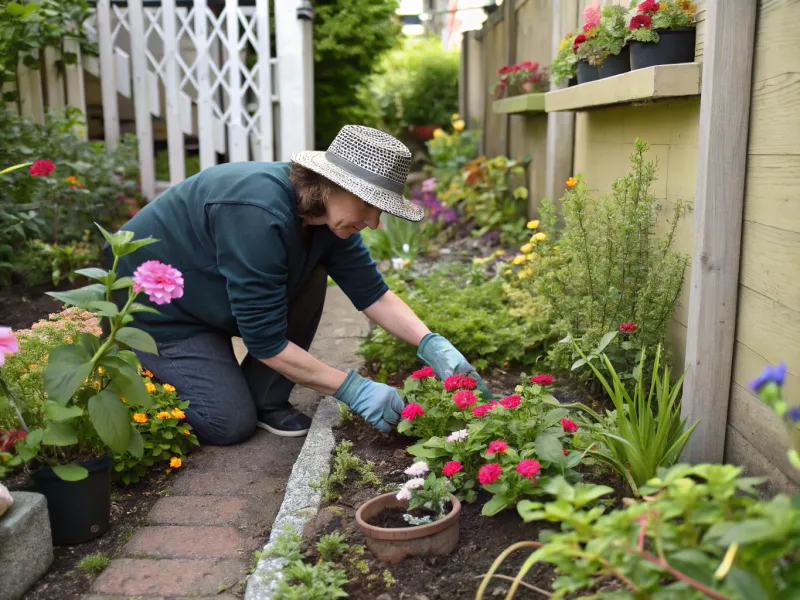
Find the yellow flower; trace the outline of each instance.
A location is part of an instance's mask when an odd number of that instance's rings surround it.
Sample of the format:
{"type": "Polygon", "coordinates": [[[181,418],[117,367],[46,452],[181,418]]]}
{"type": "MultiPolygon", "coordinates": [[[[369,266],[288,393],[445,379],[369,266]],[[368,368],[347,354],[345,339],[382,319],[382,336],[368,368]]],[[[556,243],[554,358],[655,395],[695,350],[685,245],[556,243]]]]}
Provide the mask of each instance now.
{"type": "Polygon", "coordinates": [[[518,277],[520,280],[525,279],[531,276],[532,276],[533,272],[531,268],[527,268],[522,270],[518,273],[518,277]]]}
{"type": "Polygon", "coordinates": [[[172,416],[177,419],[181,419],[185,418],[185,413],[181,410],[177,408],[174,408],[171,412],[172,416]]]}
{"type": "Polygon", "coordinates": [[[546,234],[542,232],[538,232],[532,237],[534,237],[536,241],[541,241],[546,240],[547,236],[546,234]]]}
{"type": "Polygon", "coordinates": [[[578,182],[578,181],[575,177],[571,177],[567,180],[566,181],[566,185],[571,188],[575,186],[578,182]]]}
{"type": "Polygon", "coordinates": [[[566,47],[568,43],[568,39],[564,38],[566,39],[561,40],[560,44],[560,48],[562,49],[566,47]]]}
{"type": "Polygon", "coordinates": [[[536,253],[532,253],[528,255],[527,258],[529,262],[535,260],[537,256],[537,254],[536,253]]]}
{"type": "Polygon", "coordinates": [[[170,464],[169,462],[171,468],[180,468],[182,465],[182,461],[180,458],[176,457],[172,457],[170,460],[170,464]]]}
{"type": "Polygon", "coordinates": [[[446,134],[445,133],[441,128],[437,128],[433,133],[434,140],[435,139],[440,139],[444,138],[446,134]]]}
{"type": "Polygon", "coordinates": [[[161,411],[155,416],[159,419],[167,419],[171,418],[171,414],[169,412],[165,411],[161,411]]]}
{"type": "Polygon", "coordinates": [[[133,418],[135,422],[139,423],[143,423],[147,422],[147,418],[146,414],[142,413],[134,413],[133,418]]]}
{"type": "Polygon", "coordinates": [[[526,258],[524,255],[520,254],[520,255],[515,256],[512,262],[515,265],[519,265],[525,262],[526,258]]]}
{"type": "Polygon", "coordinates": [[[457,132],[463,131],[465,127],[465,122],[460,119],[453,122],[453,126],[454,130],[459,131],[457,132]]]}
{"type": "Polygon", "coordinates": [[[504,275],[510,275],[512,272],[512,270],[508,269],[504,271],[504,275]]]}
{"type": "Polygon", "coordinates": [[[142,371],[142,375],[150,378],[154,377],[153,373],[150,371],[146,369],[143,369],[142,371]]]}
{"type": "Polygon", "coordinates": [[[553,245],[553,250],[557,250],[561,247],[559,245],[555,245],[554,247],[553,245]]]}
{"type": "Polygon", "coordinates": [[[494,253],[495,256],[502,256],[506,254],[506,251],[502,249],[498,249],[500,250],[496,250],[494,253]]]}
{"type": "Polygon", "coordinates": [[[35,364],[31,364],[27,366],[29,370],[33,370],[37,368],[39,366],[35,364]]]}
{"type": "Polygon", "coordinates": [[[451,120],[454,121],[458,120],[460,119],[460,115],[459,113],[455,113],[451,116],[451,120]]]}
{"type": "Polygon", "coordinates": [[[126,403],[126,399],[123,397],[120,398],[123,403],[126,403]]]}
{"type": "Polygon", "coordinates": [[[97,370],[98,374],[103,375],[104,373],[104,369],[101,365],[97,370]]]}
{"type": "Polygon", "coordinates": [[[156,391],[156,389],[155,385],[150,382],[147,382],[145,385],[147,392],[152,394],[152,393],[156,391]]]}
{"type": "Polygon", "coordinates": [[[539,220],[532,220],[528,222],[526,226],[527,228],[532,230],[538,228],[539,224],[539,220]]]}
{"type": "Polygon", "coordinates": [[[190,431],[188,429],[184,429],[182,433],[186,435],[190,435],[190,431]]]}
{"type": "Polygon", "coordinates": [[[533,244],[529,243],[526,244],[520,247],[520,249],[523,253],[527,254],[533,251],[533,244]]]}
{"type": "Polygon", "coordinates": [[[163,383],[163,389],[168,392],[175,392],[176,390],[177,389],[173,386],[169,384],[165,383],[164,385],[163,383]]]}

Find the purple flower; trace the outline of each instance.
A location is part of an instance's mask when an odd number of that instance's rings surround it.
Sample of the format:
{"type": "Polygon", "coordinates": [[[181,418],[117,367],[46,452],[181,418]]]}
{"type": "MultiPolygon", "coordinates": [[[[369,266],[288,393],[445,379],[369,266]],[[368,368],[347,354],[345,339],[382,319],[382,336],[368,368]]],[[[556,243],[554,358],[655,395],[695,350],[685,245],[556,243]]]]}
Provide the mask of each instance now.
{"type": "Polygon", "coordinates": [[[787,369],[786,362],[782,362],[777,366],[769,365],[765,366],[761,374],[749,383],[750,388],[756,391],[768,383],[773,382],[779,386],[783,385],[787,369]]]}
{"type": "Polygon", "coordinates": [[[786,411],[784,418],[789,421],[794,422],[800,422],[800,406],[796,406],[786,411]]]}
{"type": "Polygon", "coordinates": [[[422,192],[434,192],[436,184],[436,180],[435,176],[425,180],[422,184],[422,192]]]}
{"type": "Polygon", "coordinates": [[[500,231],[492,230],[483,235],[482,238],[485,243],[492,244],[499,242],[500,238],[500,231]]]}

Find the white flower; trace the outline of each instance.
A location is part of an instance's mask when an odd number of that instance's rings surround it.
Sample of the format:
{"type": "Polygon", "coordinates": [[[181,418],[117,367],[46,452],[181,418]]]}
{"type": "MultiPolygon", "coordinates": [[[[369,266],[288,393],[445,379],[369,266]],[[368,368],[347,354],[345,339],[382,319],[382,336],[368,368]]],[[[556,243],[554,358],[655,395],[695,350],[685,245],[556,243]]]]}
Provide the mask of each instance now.
{"type": "Polygon", "coordinates": [[[452,433],[446,438],[446,442],[450,443],[459,441],[467,438],[468,434],[468,429],[461,429],[463,430],[456,431],[452,433]]]}
{"type": "Polygon", "coordinates": [[[407,469],[403,472],[407,475],[415,477],[419,477],[423,475],[429,471],[429,468],[426,462],[422,461],[418,461],[413,464],[407,469]]]}
{"type": "Polygon", "coordinates": [[[405,488],[409,490],[418,489],[423,488],[425,480],[421,477],[417,477],[409,480],[405,484],[405,488]]]}
{"type": "Polygon", "coordinates": [[[396,270],[401,270],[404,266],[404,261],[406,260],[401,257],[395,257],[391,259],[392,268],[396,270]]]}
{"type": "Polygon", "coordinates": [[[406,487],[402,487],[398,493],[397,492],[396,498],[401,501],[408,500],[411,498],[411,491],[406,487]]]}
{"type": "Polygon", "coordinates": [[[409,253],[410,249],[410,245],[408,243],[404,243],[402,246],[403,252],[408,253],[409,253]]]}

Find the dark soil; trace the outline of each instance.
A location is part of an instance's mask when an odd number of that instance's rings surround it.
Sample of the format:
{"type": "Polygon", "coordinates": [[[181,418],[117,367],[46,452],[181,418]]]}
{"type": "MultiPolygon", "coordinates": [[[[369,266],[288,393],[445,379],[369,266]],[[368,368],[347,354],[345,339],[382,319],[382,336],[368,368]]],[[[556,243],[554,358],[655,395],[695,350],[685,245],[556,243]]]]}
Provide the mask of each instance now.
{"type": "MultiPolygon", "coordinates": [[[[403,515],[406,514],[406,510],[402,508],[389,508],[382,511],[367,521],[371,525],[383,528],[401,528],[410,527],[409,523],[405,520],[403,515]]],[[[434,516],[434,512],[419,510],[415,510],[410,513],[416,517],[421,518],[425,516],[434,516]]]]}
{"type": "Polygon", "coordinates": [[[38,320],[46,318],[49,314],[59,312],[63,306],[62,302],[44,294],[51,288],[35,289],[31,290],[21,285],[0,289],[0,325],[14,329],[12,330],[27,329],[38,320]]]}

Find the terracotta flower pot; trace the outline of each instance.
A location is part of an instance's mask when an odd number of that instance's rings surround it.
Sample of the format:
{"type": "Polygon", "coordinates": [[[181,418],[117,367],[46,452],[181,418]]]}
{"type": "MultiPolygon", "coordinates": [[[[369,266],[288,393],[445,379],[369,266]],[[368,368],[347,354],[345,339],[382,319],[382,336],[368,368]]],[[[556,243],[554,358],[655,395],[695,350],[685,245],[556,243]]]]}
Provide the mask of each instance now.
{"type": "Polygon", "coordinates": [[[409,132],[416,138],[422,141],[427,141],[433,138],[434,131],[440,127],[439,125],[409,125],[409,132]]]}
{"type": "Polygon", "coordinates": [[[533,82],[527,81],[521,84],[522,89],[525,94],[529,94],[533,92],[533,82]]]}
{"type": "Polygon", "coordinates": [[[396,493],[392,492],[375,497],[362,505],[356,512],[356,521],[366,538],[366,545],[380,561],[395,563],[408,556],[445,555],[453,551],[457,545],[459,538],[459,524],[461,503],[454,495],[450,494],[451,510],[444,518],[429,524],[396,528],[384,528],[371,525],[366,522],[386,509],[397,508],[407,508],[408,502],[396,499],[396,493]]]}

